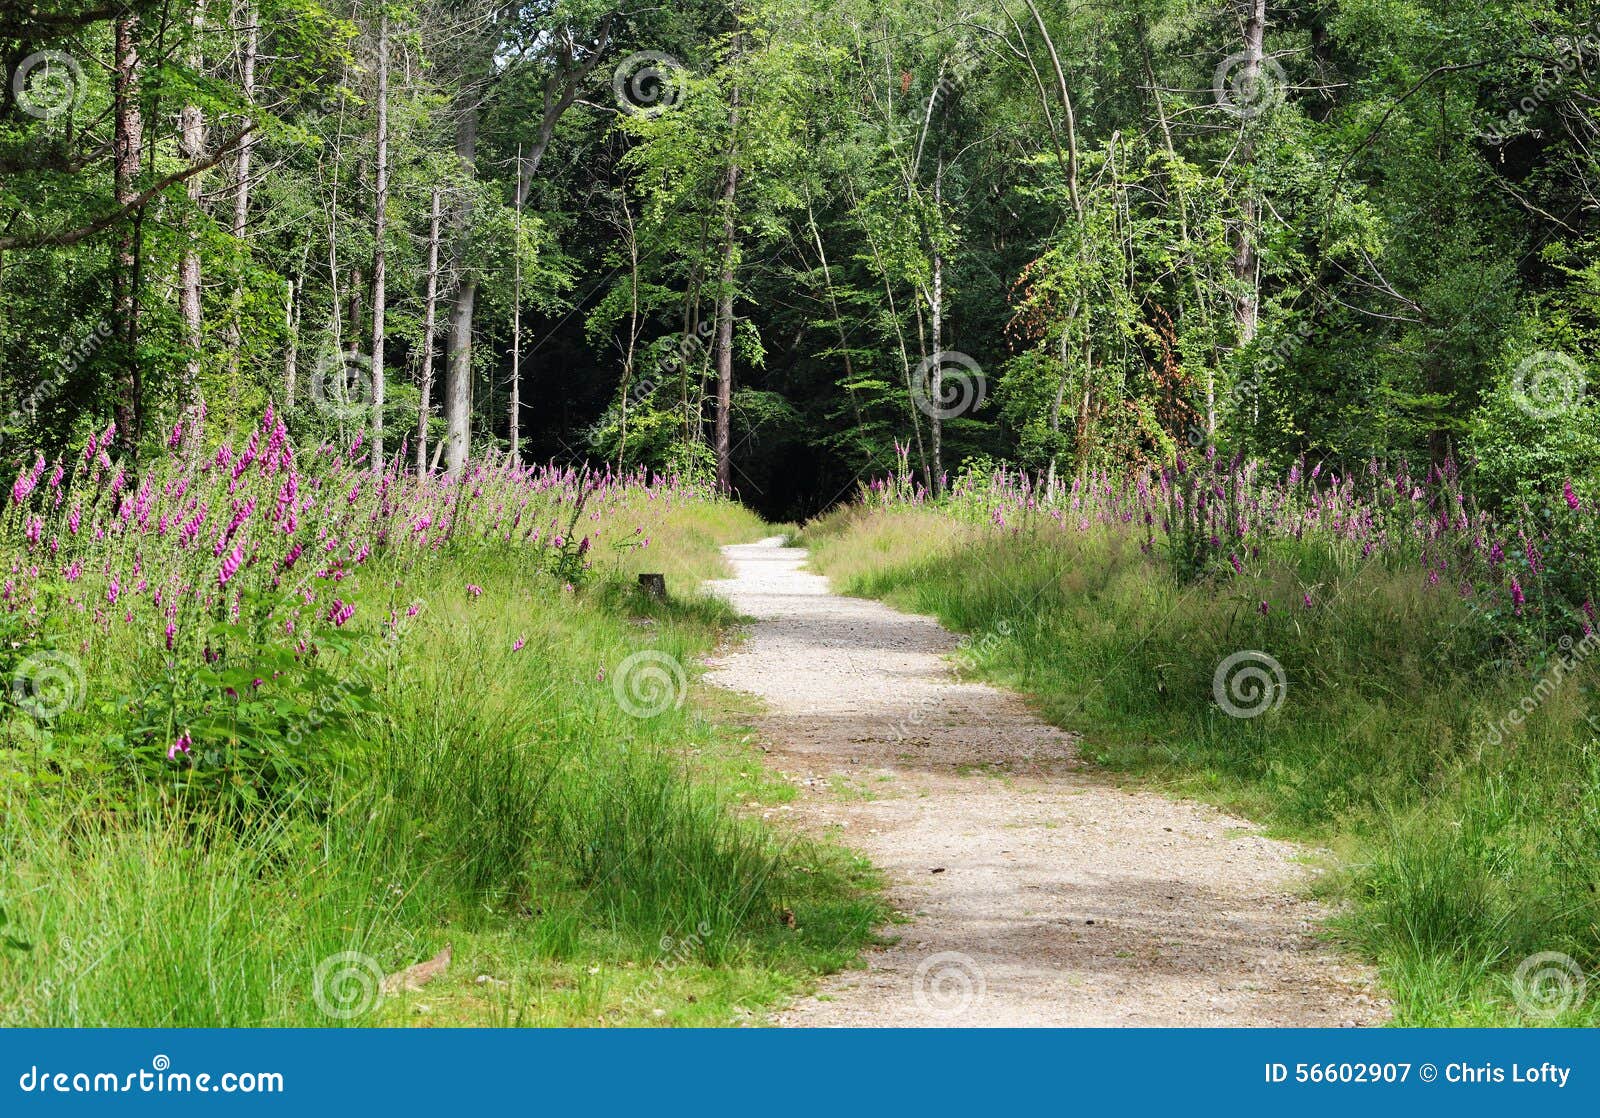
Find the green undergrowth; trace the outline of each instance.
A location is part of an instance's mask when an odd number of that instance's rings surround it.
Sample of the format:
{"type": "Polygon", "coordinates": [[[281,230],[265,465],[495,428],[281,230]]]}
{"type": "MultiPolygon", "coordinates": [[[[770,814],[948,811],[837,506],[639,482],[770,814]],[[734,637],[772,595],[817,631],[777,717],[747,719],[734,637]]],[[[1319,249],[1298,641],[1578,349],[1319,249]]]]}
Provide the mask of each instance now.
{"type": "Polygon", "coordinates": [[[764,534],[759,520],[728,503],[676,509],[644,549],[576,588],[486,552],[391,574],[422,607],[390,655],[339,669],[369,690],[325,769],[304,782],[293,805],[228,814],[202,810],[99,762],[94,741],[118,732],[116,696],[133,684],[134,657],[98,656],[84,682],[89,701],[40,734],[0,750],[0,1023],[39,1026],[144,1026],[753,1024],[820,974],[850,965],[883,915],[870,869],[849,853],[766,825],[760,813],[793,793],[760,766],[739,706],[700,690],[695,663],[737,620],[719,600],[699,595],[698,580],[724,572],[715,545],[764,534]],[[451,964],[418,990],[379,997],[380,978],[434,957],[449,945],[451,964]],[[633,581],[641,569],[667,574],[668,601],[646,599],[633,581]]]}
{"type": "Polygon", "coordinates": [[[1533,664],[1502,662],[1456,595],[1428,590],[1418,572],[1367,565],[1348,571],[1311,550],[1261,574],[1182,585],[1130,535],[1045,526],[997,533],[930,509],[866,510],[851,507],[807,527],[812,562],[844,591],[930,614],[974,638],[969,655],[983,675],[1030,695],[1046,718],[1083,734],[1085,754],[1106,769],[1240,812],[1284,835],[1325,843],[1337,866],[1318,886],[1342,904],[1332,933],[1376,962],[1403,1025],[1600,1024],[1600,999],[1577,978],[1600,967],[1600,743],[1589,721],[1595,675],[1583,645],[1533,664]],[[1266,651],[1283,669],[1282,701],[1251,717],[1230,717],[1214,694],[1217,669],[1233,653],[1266,651]]]}

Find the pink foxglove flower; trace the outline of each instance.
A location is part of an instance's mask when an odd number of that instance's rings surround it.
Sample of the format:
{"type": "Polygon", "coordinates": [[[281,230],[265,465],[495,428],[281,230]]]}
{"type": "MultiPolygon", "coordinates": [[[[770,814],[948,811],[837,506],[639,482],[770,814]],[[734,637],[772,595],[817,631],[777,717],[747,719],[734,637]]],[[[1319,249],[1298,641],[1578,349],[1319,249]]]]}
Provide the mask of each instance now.
{"type": "Polygon", "coordinates": [[[236,574],[243,563],[244,556],[242,547],[242,543],[235,543],[233,549],[223,561],[218,573],[218,581],[219,587],[226,586],[230,579],[236,574]]]}

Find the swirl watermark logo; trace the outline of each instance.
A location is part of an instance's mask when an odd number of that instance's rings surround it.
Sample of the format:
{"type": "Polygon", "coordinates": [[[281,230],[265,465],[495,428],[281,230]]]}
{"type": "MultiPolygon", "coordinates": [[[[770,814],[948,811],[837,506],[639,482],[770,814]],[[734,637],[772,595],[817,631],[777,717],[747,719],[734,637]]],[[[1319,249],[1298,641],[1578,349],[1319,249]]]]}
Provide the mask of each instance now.
{"type": "Polygon", "coordinates": [[[19,709],[40,721],[51,720],[82,702],[85,692],[85,680],[82,666],[75,656],[57,651],[48,650],[33,653],[18,665],[11,682],[12,700],[19,709]]]}
{"type": "Polygon", "coordinates": [[[69,111],[81,101],[84,87],[84,76],[80,65],[72,56],[58,50],[42,50],[29,55],[18,64],[12,75],[11,89],[16,105],[23,113],[41,120],[51,120],[69,111]]]}
{"type": "Polygon", "coordinates": [[[380,999],[384,973],[375,959],[360,952],[344,951],[324,958],[314,970],[313,997],[317,1006],[325,1015],[338,1020],[350,1020],[371,1010],[380,999]]]}
{"type": "Polygon", "coordinates": [[[685,671],[677,659],[662,651],[647,649],[628,656],[617,667],[612,677],[613,691],[620,708],[636,718],[650,718],[683,705],[687,694],[687,681],[685,671]]]}
{"type": "Polygon", "coordinates": [[[987,386],[980,364],[969,355],[956,351],[945,351],[922,361],[914,372],[912,380],[912,397],[917,408],[931,418],[946,420],[971,414],[981,406],[986,396],[987,386]]]}
{"type": "Polygon", "coordinates": [[[1574,410],[1583,398],[1587,383],[1586,373],[1578,362],[1565,354],[1554,351],[1540,351],[1520,360],[1513,372],[1512,389],[1515,402],[1524,412],[1536,419],[1553,419],[1574,410]]]}
{"type": "Polygon", "coordinates": [[[158,1054],[152,1058],[151,1063],[152,1069],[158,1072],[166,1071],[170,1068],[171,1064],[170,1058],[164,1054],[158,1054]]]}
{"type": "Polygon", "coordinates": [[[1250,52],[1240,51],[1226,57],[1217,65],[1213,78],[1213,90],[1216,104],[1229,114],[1245,121],[1264,114],[1282,102],[1287,86],[1286,76],[1280,64],[1269,56],[1260,58],[1259,65],[1253,66],[1250,52]]]}
{"type": "Polygon", "coordinates": [[[632,54],[619,63],[613,75],[613,88],[617,104],[625,114],[640,116],[656,116],[674,107],[686,96],[685,69],[678,60],[662,52],[644,51],[632,54]]]}
{"type": "Polygon", "coordinates": [[[913,984],[913,997],[919,1009],[944,1019],[962,1015],[986,993],[986,982],[983,975],[971,956],[958,952],[941,952],[925,958],[916,969],[913,984]]]}
{"type": "Polygon", "coordinates": [[[1513,976],[1512,989],[1515,1002],[1524,1015],[1543,1020],[1553,1020],[1582,1002],[1585,995],[1587,980],[1582,967],[1571,957],[1563,953],[1548,951],[1531,955],[1521,961],[1513,976]]]}
{"type": "Polygon", "coordinates": [[[371,360],[361,353],[342,350],[322,356],[312,371],[309,391],[316,408],[345,423],[367,419],[373,399],[372,381],[373,367],[371,360]]]}
{"type": "Polygon", "coordinates": [[[1244,650],[1232,654],[1220,662],[1213,675],[1212,691],[1214,699],[1224,712],[1235,718],[1253,718],[1281,707],[1287,695],[1287,678],[1282,666],[1271,654],[1258,650],[1244,650]]]}

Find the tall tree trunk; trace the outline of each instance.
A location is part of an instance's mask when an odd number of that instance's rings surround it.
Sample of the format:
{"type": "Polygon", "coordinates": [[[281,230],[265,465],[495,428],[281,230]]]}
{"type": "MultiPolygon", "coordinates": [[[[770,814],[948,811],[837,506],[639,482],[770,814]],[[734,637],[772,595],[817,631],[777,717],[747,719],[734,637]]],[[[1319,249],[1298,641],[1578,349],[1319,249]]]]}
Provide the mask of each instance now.
{"type": "MultiPolygon", "coordinates": [[[[200,399],[202,337],[201,262],[195,239],[193,224],[200,210],[203,193],[203,175],[196,174],[187,181],[189,208],[184,217],[184,245],[179,267],[180,309],[188,355],[185,362],[185,381],[181,393],[185,403],[197,403],[200,399]]],[[[198,105],[188,102],[180,112],[180,150],[187,161],[196,162],[202,158],[205,147],[204,115],[198,105]]],[[[202,0],[195,7],[191,25],[195,40],[190,52],[189,66],[198,72],[203,66],[203,56],[198,42],[203,31],[205,4],[202,0]]]]}
{"type": "Polygon", "coordinates": [[[634,373],[636,348],[640,332],[641,309],[640,298],[640,272],[641,262],[636,225],[627,202],[626,192],[619,195],[619,203],[625,224],[619,223],[624,236],[629,256],[630,274],[630,303],[628,341],[624,354],[624,365],[619,393],[619,434],[616,466],[619,473],[623,470],[626,458],[627,430],[629,395],[634,373]]]}
{"type": "Polygon", "coordinates": [[[378,38],[374,203],[374,240],[372,284],[371,385],[373,467],[376,472],[384,470],[383,415],[385,390],[384,367],[386,289],[386,256],[385,252],[386,216],[389,186],[388,149],[389,145],[388,106],[389,87],[388,46],[388,16],[385,10],[380,14],[378,38]]]}
{"type": "MultiPolygon", "coordinates": [[[[228,331],[229,351],[229,375],[236,391],[242,338],[240,318],[243,312],[243,260],[248,255],[244,243],[248,228],[251,182],[251,169],[254,131],[244,134],[237,151],[233,218],[231,230],[241,256],[240,278],[235,283],[228,331]]],[[[245,102],[253,105],[259,29],[255,0],[239,0],[236,22],[242,23],[245,37],[240,69],[240,86],[245,102]]],[[[247,115],[243,123],[248,127],[254,123],[253,118],[247,115]]]]}
{"type": "MultiPolygon", "coordinates": [[[[448,326],[448,350],[443,404],[446,422],[446,470],[452,476],[459,476],[468,458],[470,449],[472,353],[472,334],[476,287],[466,255],[466,239],[470,202],[464,199],[459,213],[455,252],[459,279],[450,310],[448,326]]],[[[469,179],[474,170],[478,115],[478,106],[474,103],[462,109],[456,136],[457,155],[469,179]]]]}
{"type": "Polygon", "coordinates": [[[284,360],[284,399],[286,408],[292,409],[295,402],[298,371],[299,334],[300,319],[299,298],[302,279],[298,273],[293,279],[285,281],[285,316],[286,342],[284,360]]]}
{"type": "MultiPolygon", "coordinates": [[[[1235,300],[1236,335],[1239,345],[1247,345],[1256,334],[1259,299],[1255,237],[1258,212],[1253,183],[1245,182],[1234,262],[1234,274],[1239,287],[1235,300]]],[[[1254,88],[1260,78],[1266,20],[1266,0],[1242,0],[1245,4],[1244,40],[1246,56],[1242,81],[1245,88],[1254,88]]],[[[1241,165],[1248,169],[1253,159],[1252,124],[1246,121],[1239,151],[1241,165]]]]}
{"type": "Polygon", "coordinates": [[[931,466],[930,489],[937,495],[942,494],[942,418],[940,410],[943,405],[942,379],[943,343],[943,318],[942,311],[944,258],[940,242],[942,235],[942,179],[944,166],[942,155],[937,165],[934,183],[935,220],[940,227],[935,229],[935,238],[932,254],[932,289],[930,302],[931,334],[931,358],[927,387],[930,403],[930,448],[931,466]]]}
{"type": "MultiPolygon", "coordinates": [[[[510,450],[510,461],[520,462],[520,405],[521,303],[522,280],[521,257],[522,199],[519,189],[514,222],[514,285],[512,305],[512,362],[508,409],[508,439],[510,450]]],[[[518,154],[518,166],[522,165],[520,144],[518,154]]]]}
{"type": "MultiPolygon", "coordinates": [[[[360,341],[362,310],[362,297],[363,279],[360,265],[352,264],[349,271],[347,298],[348,343],[347,352],[352,355],[358,355],[360,351],[360,341]]],[[[341,385],[341,393],[348,390],[348,375],[341,385]]]]}
{"type": "MultiPolygon", "coordinates": [[[[716,483],[719,493],[731,493],[731,419],[733,322],[737,243],[736,203],[739,174],[738,135],[740,100],[739,88],[736,83],[731,90],[729,115],[730,141],[727,169],[722,193],[723,227],[722,261],[717,312],[717,406],[714,431],[716,483]]],[[[738,47],[736,40],[734,53],[737,60],[738,47]]]]}
{"type": "Polygon", "coordinates": [[[416,464],[419,477],[428,471],[427,447],[433,382],[438,284],[438,265],[441,217],[441,190],[436,186],[432,191],[431,197],[423,338],[422,365],[419,384],[420,394],[416,446],[416,464]]]}
{"type": "MultiPolygon", "coordinates": [[[[133,215],[119,233],[113,277],[112,304],[119,349],[115,414],[120,450],[131,456],[137,449],[142,419],[142,388],[138,357],[138,215],[133,215]]],[[[113,186],[118,206],[129,206],[135,198],[143,138],[143,125],[139,99],[138,16],[125,11],[114,23],[115,48],[113,98],[114,124],[113,149],[113,186]]]]}

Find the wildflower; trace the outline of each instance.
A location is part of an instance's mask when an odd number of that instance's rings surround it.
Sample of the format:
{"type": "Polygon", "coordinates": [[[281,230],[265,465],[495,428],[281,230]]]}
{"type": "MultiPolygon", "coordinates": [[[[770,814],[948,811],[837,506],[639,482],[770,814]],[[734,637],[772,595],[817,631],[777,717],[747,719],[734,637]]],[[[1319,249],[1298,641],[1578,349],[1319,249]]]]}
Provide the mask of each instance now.
{"type": "Polygon", "coordinates": [[[342,627],[353,615],[355,611],[354,603],[345,603],[341,600],[336,598],[328,611],[328,620],[336,627],[342,627]]]}
{"type": "Polygon", "coordinates": [[[475,599],[482,595],[483,591],[483,587],[470,583],[465,588],[470,597],[475,599]]]}
{"type": "Polygon", "coordinates": [[[1303,607],[1308,609],[1312,608],[1313,604],[1312,595],[1308,592],[1302,594],[1302,603],[1303,607]]]}
{"type": "Polygon", "coordinates": [[[1522,607],[1525,603],[1525,595],[1523,589],[1520,585],[1518,580],[1514,574],[1510,585],[1512,600],[1515,608],[1515,612],[1520,616],[1522,607]]]}
{"type": "Polygon", "coordinates": [[[233,549],[223,561],[218,573],[218,581],[219,587],[225,587],[230,579],[236,574],[243,562],[244,557],[241,543],[235,543],[233,549]]]}
{"type": "Polygon", "coordinates": [[[192,745],[192,739],[188,732],[184,730],[172,744],[167,752],[168,761],[176,760],[178,753],[190,754],[192,745]]]}
{"type": "Polygon", "coordinates": [[[1570,509],[1577,512],[1581,507],[1581,502],[1574,490],[1570,478],[1564,482],[1563,491],[1564,498],[1570,509]]]}
{"type": "Polygon", "coordinates": [[[511,651],[516,652],[525,647],[526,642],[524,637],[520,636],[514,640],[511,651]]]}
{"type": "Polygon", "coordinates": [[[1264,600],[1259,603],[1258,610],[1263,617],[1267,616],[1269,612],[1269,604],[1264,600]]]}

